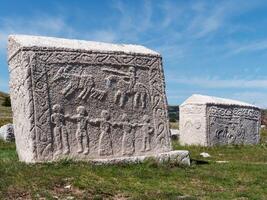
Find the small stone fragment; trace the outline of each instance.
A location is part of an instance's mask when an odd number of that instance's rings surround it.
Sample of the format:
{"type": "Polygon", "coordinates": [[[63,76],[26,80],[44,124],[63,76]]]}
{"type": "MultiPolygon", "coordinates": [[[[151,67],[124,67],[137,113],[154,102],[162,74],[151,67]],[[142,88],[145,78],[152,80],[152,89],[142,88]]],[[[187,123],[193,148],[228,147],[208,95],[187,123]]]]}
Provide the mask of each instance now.
{"type": "Polygon", "coordinates": [[[71,189],[71,185],[67,185],[63,188],[67,189],[71,189]]]}
{"type": "Polygon", "coordinates": [[[10,142],[15,140],[13,125],[14,124],[7,124],[3,126],[0,129],[0,139],[2,139],[2,140],[10,142]]]}
{"type": "Polygon", "coordinates": [[[207,152],[204,152],[200,153],[201,156],[205,158],[211,157],[210,154],[206,153],[207,152]]]}

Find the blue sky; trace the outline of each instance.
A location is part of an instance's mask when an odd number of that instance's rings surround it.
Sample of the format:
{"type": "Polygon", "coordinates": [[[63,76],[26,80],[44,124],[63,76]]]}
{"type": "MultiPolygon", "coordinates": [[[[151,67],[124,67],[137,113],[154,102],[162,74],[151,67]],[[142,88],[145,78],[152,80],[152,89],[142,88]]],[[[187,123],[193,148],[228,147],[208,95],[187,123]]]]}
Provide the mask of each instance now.
{"type": "Polygon", "coordinates": [[[168,100],[170,104],[180,104],[193,93],[197,93],[235,99],[255,104],[262,107],[267,107],[267,1],[252,0],[212,1],[152,0],[148,1],[142,0],[82,0],[71,1],[66,0],[24,1],[0,0],[0,90],[8,92],[8,69],[6,59],[6,43],[8,34],[29,34],[102,41],[106,42],[142,44],[161,53],[163,58],[168,100]]]}

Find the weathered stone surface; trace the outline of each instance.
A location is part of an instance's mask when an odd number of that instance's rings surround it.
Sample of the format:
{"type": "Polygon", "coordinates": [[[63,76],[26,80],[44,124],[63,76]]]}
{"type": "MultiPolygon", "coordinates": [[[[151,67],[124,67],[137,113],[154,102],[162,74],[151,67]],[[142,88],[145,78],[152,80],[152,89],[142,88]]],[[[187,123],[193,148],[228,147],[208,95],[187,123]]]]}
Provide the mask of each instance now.
{"type": "Polygon", "coordinates": [[[14,141],[15,139],[13,125],[11,124],[7,124],[3,126],[0,129],[0,139],[1,139],[5,141],[14,141]]]}
{"type": "Polygon", "coordinates": [[[177,165],[186,166],[190,166],[190,159],[189,152],[185,150],[175,150],[177,151],[172,151],[164,153],[160,153],[148,156],[142,156],[116,157],[112,158],[96,159],[92,160],[92,163],[97,164],[119,164],[124,163],[129,164],[140,163],[146,160],[151,159],[152,159],[159,163],[172,163],[177,165]]]}
{"type": "Polygon", "coordinates": [[[121,45],[43,37],[14,35],[9,37],[9,52],[10,88],[15,129],[17,150],[20,160],[28,162],[39,162],[57,160],[63,158],[69,158],[77,160],[108,160],[132,157],[154,157],[161,153],[168,153],[171,149],[164,79],[162,67],[162,59],[159,54],[142,46],[130,45],[121,45]]]}
{"type": "Polygon", "coordinates": [[[233,100],[213,97],[200,95],[191,95],[180,107],[180,142],[183,144],[210,146],[215,145],[238,144],[257,144],[260,138],[259,131],[261,114],[260,109],[253,105],[233,100]]]}

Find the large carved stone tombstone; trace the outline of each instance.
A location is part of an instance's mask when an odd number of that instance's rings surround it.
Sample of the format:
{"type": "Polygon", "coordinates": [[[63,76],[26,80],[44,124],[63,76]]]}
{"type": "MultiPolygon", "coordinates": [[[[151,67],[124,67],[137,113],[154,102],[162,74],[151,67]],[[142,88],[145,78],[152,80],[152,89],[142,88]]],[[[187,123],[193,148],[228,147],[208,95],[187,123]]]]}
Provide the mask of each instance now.
{"type": "Polygon", "coordinates": [[[65,157],[86,160],[106,159],[107,162],[114,158],[128,157],[141,156],[140,159],[148,155],[160,155],[160,153],[168,153],[171,149],[164,81],[161,56],[157,53],[142,46],[132,45],[120,45],[83,41],[31,36],[14,35],[9,37],[8,55],[10,70],[10,88],[14,120],[17,150],[20,159],[27,162],[37,162],[55,160],[65,157]]]}
{"type": "Polygon", "coordinates": [[[255,106],[245,103],[233,100],[200,95],[191,95],[180,107],[180,140],[182,144],[209,146],[217,145],[238,144],[257,144],[260,138],[259,131],[261,114],[260,109],[255,106]]]}

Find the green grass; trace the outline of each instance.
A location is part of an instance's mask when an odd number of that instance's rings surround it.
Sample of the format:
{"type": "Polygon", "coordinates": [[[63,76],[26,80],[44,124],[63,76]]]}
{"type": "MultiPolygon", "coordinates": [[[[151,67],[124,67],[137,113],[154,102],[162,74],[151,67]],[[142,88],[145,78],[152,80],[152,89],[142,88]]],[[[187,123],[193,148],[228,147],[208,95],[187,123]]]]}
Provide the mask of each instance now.
{"type": "MultiPolygon", "coordinates": [[[[174,199],[180,196],[187,196],[187,199],[267,199],[267,144],[263,143],[255,146],[203,147],[193,146],[181,147],[176,141],[173,145],[175,149],[186,149],[190,151],[192,160],[192,166],[187,168],[183,168],[167,164],[165,165],[159,165],[151,161],[138,165],[100,166],[94,166],[84,162],[74,162],[66,160],[58,163],[54,163],[27,165],[18,161],[14,143],[5,143],[0,140],[0,199],[16,199],[20,197],[23,199],[37,199],[43,197],[49,199],[74,197],[76,199],[174,199]],[[201,158],[198,154],[202,152],[207,152],[212,156],[209,158],[201,158]],[[226,163],[218,163],[215,161],[229,161],[226,163]],[[70,185],[70,189],[65,187],[70,185]]],[[[267,131],[263,131],[263,136],[267,137],[267,131]]]]}
{"type": "MultiPolygon", "coordinates": [[[[218,147],[180,146],[177,141],[173,142],[174,149],[186,149],[190,151],[191,155],[192,163],[191,167],[183,168],[171,165],[172,164],[159,165],[151,161],[137,165],[103,166],[94,166],[84,162],[74,162],[66,160],[58,163],[52,163],[29,165],[19,162],[14,143],[6,143],[0,140],[0,199],[65,199],[72,197],[75,199],[179,199],[183,199],[203,199],[267,199],[267,130],[263,130],[261,134],[261,144],[254,146],[230,146],[218,147]],[[211,158],[203,158],[198,155],[202,152],[206,152],[210,154],[211,158]],[[224,163],[219,163],[216,161],[228,161],[224,163]]],[[[12,122],[11,113],[11,108],[0,106],[0,122],[0,126],[7,123],[12,122]]],[[[178,123],[170,123],[171,128],[178,129],[178,123]]],[[[0,105],[3,99],[4,94],[0,92],[0,105]]]]}

